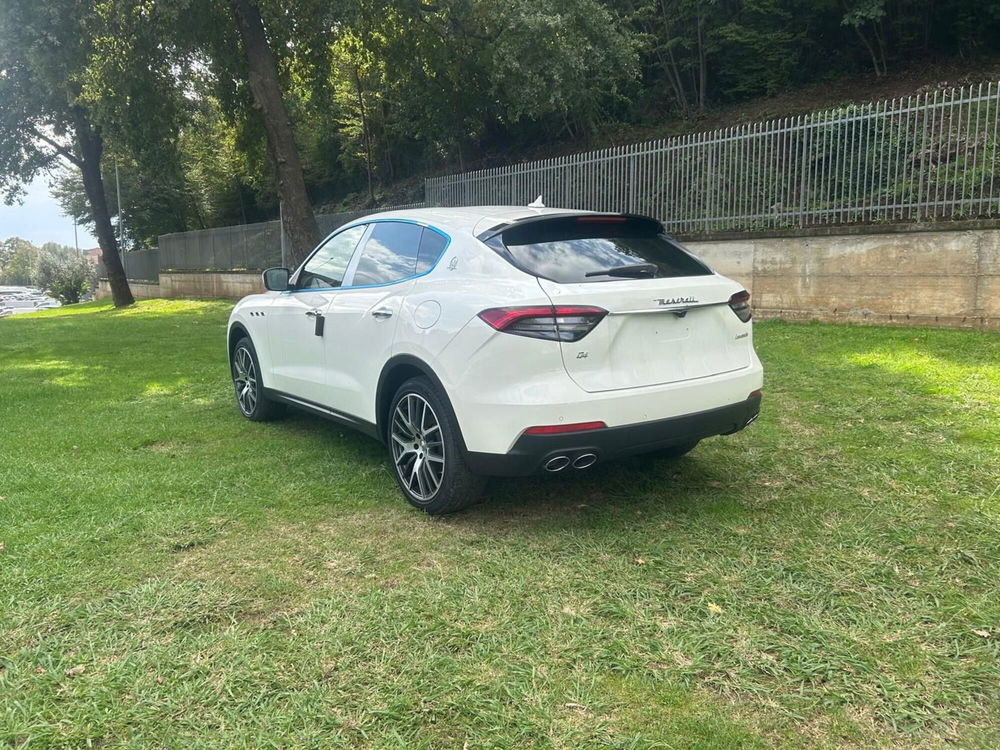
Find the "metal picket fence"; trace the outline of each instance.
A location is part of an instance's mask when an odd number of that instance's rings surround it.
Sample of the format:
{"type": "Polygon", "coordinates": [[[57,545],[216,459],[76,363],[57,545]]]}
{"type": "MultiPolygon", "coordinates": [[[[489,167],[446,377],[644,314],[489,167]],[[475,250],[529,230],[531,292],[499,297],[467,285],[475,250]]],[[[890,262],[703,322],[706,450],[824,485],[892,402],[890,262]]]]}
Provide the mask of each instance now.
{"type": "MultiPolygon", "coordinates": [[[[259,223],[168,234],[159,236],[160,269],[180,271],[199,270],[258,270],[282,264],[281,221],[270,221],[259,223]]],[[[320,232],[324,236],[343,224],[371,213],[421,207],[425,204],[420,203],[349,212],[316,214],[320,232]]]]}
{"type": "MultiPolygon", "coordinates": [[[[122,253],[121,258],[127,279],[140,282],[159,283],[159,252],[157,248],[152,248],[147,250],[122,253]]],[[[98,278],[107,278],[107,272],[103,260],[99,256],[96,267],[98,278]]]]}
{"type": "Polygon", "coordinates": [[[231,226],[161,235],[159,239],[161,270],[230,270],[259,269],[281,264],[281,229],[278,220],[260,223],[231,226]]]}
{"type": "Polygon", "coordinates": [[[428,179],[424,182],[427,205],[525,205],[540,195],[547,206],[604,211],[624,211],[656,216],[673,232],[750,231],[779,227],[991,217],[1000,215],[1000,146],[997,127],[1000,120],[1000,83],[988,83],[826,111],[492,169],[428,179]]]}
{"type": "Polygon", "coordinates": [[[157,284],[159,280],[159,251],[155,248],[146,250],[127,252],[121,255],[127,280],[144,281],[157,284]]]}

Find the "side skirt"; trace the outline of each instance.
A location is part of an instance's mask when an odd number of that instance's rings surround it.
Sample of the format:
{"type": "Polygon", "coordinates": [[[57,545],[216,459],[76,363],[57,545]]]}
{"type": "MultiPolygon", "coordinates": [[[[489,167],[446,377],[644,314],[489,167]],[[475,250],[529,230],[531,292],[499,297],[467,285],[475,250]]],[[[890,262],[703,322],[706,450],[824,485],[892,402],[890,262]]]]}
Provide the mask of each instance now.
{"type": "Polygon", "coordinates": [[[274,401],[284,403],[299,409],[318,415],[337,423],[355,430],[375,439],[379,439],[378,429],[374,424],[315,402],[265,387],[263,390],[265,397],[274,401]]]}

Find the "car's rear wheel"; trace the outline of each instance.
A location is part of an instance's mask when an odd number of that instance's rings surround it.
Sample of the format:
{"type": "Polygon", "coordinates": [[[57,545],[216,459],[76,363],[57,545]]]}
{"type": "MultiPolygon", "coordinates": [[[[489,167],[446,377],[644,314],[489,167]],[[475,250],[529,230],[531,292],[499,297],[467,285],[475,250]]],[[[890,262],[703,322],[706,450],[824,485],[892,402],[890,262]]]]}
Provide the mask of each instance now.
{"type": "Polygon", "coordinates": [[[462,455],[461,436],[456,418],[446,398],[428,378],[416,377],[405,382],[398,390],[390,407],[387,429],[387,435],[394,473],[401,490],[411,504],[433,515],[455,512],[474,504],[482,498],[486,480],[468,470],[462,455]]]}
{"type": "Polygon", "coordinates": [[[244,417],[253,421],[266,421],[276,418],[283,410],[283,405],[270,400],[264,394],[263,386],[260,376],[260,366],[251,340],[247,337],[243,337],[236,344],[231,359],[231,366],[237,404],[244,417]]]}

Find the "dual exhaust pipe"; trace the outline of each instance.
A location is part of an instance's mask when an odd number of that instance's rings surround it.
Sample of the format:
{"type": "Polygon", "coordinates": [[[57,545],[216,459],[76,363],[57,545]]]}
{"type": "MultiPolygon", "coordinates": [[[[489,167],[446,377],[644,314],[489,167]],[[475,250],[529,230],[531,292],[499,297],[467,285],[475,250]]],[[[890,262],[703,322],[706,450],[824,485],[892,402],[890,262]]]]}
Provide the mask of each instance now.
{"type": "Polygon", "coordinates": [[[570,466],[578,470],[587,468],[593,465],[599,459],[596,454],[587,452],[579,455],[572,459],[568,456],[564,455],[560,455],[550,458],[544,465],[545,470],[552,473],[558,472],[570,466]]]}

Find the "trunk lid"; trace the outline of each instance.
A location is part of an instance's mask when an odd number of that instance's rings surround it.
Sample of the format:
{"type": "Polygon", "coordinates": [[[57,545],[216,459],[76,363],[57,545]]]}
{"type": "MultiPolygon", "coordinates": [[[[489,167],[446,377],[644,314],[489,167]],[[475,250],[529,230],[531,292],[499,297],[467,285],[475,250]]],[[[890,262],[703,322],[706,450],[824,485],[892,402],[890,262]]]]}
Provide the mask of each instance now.
{"type": "Polygon", "coordinates": [[[562,358],[568,375],[585,391],[594,392],[659,385],[706,377],[745,368],[751,364],[751,339],[748,325],[740,321],[728,305],[729,297],[741,288],[732,281],[715,275],[670,279],[632,279],[601,283],[560,284],[540,277],[539,283],[554,305],[567,304],[594,305],[608,310],[608,315],[585,337],[575,342],[561,342],[562,358]]]}
{"type": "Polygon", "coordinates": [[[594,392],[652,386],[707,377],[748,367],[752,360],[750,326],[728,305],[732,295],[743,290],[737,283],[716,274],[666,234],[656,219],[624,214],[574,213],[528,217],[480,234],[480,239],[519,269],[535,277],[554,306],[597,306],[609,313],[576,342],[571,334],[559,339],[566,373],[584,390],[594,392]]]}

